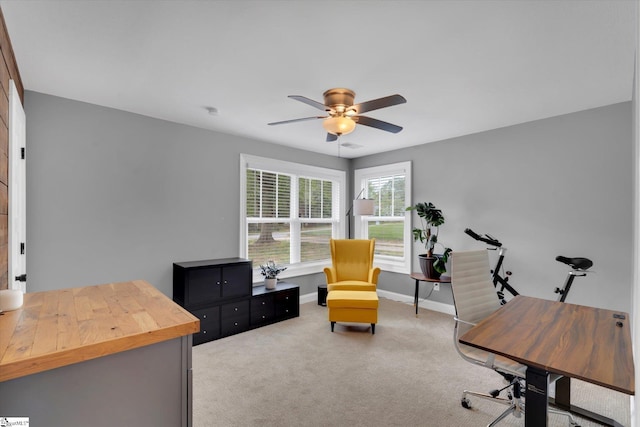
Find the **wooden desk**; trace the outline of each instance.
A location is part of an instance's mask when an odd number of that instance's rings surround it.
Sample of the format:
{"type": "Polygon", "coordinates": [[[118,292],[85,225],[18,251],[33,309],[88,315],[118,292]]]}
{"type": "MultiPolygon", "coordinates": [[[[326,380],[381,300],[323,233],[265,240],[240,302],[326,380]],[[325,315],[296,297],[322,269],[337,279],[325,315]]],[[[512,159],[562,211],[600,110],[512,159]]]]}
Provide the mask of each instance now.
{"type": "Polygon", "coordinates": [[[415,285],[414,304],[417,318],[418,314],[418,306],[419,282],[424,281],[422,282],[435,283],[451,283],[451,276],[442,276],[438,279],[430,279],[426,277],[423,273],[419,272],[414,272],[410,274],[411,278],[415,280],[415,285]]]}
{"type": "Polygon", "coordinates": [[[539,299],[518,295],[458,339],[462,343],[510,358],[528,366],[526,377],[527,386],[526,397],[525,426],[547,426],[548,392],[548,375],[552,373],[579,379],[631,395],[635,393],[633,360],[629,317],[626,313],[539,299]]]}
{"type": "Polygon", "coordinates": [[[34,425],[82,425],[101,426],[145,424],[160,426],[191,426],[191,334],[199,330],[199,320],[144,280],[125,282],[24,294],[24,305],[17,310],[4,313],[0,317],[0,399],[3,415],[27,416],[34,425]]]}

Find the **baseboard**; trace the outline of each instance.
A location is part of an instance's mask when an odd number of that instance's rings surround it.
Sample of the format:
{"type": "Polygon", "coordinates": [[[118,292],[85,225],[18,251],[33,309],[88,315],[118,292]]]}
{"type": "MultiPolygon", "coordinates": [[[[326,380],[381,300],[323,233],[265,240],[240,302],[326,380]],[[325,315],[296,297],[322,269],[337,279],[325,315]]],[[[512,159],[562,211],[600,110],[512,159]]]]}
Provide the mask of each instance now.
{"type": "Polygon", "coordinates": [[[300,296],[300,304],[302,304],[314,301],[317,303],[318,299],[318,295],[317,292],[313,292],[315,293],[311,293],[303,295],[300,296]]]}
{"type": "MultiPolygon", "coordinates": [[[[419,307],[422,308],[451,315],[455,315],[455,309],[453,305],[451,305],[439,302],[428,300],[419,300],[419,307]]],[[[402,302],[413,305],[414,301],[414,297],[389,291],[378,289],[377,291],[379,296],[387,298],[396,301],[402,302]]]]}
{"type": "MultiPolygon", "coordinates": [[[[419,301],[419,307],[422,308],[451,315],[455,315],[455,309],[453,305],[438,302],[429,300],[419,301]]],[[[413,305],[414,297],[389,291],[378,289],[377,292],[379,296],[395,301],[401,302],[413,305]]],[[[313,301],[317,303],[317,292],[300,295],[300,304],[311,302],[313,301]]]]}

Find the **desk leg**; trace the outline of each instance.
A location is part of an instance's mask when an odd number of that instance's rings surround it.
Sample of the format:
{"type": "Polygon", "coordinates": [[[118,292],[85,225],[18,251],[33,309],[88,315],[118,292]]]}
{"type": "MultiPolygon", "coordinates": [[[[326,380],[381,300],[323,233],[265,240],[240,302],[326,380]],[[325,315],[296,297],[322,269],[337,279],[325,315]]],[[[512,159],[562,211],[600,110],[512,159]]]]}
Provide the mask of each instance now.
{"type": "Polygon", "coordinates": [[[562,377],[555,382],[555,388],[556,392],[554,401],[550,403],[552,403],[560,409],[566,410],[570,410],[571,406],[570,394],[571,386],[570,377],[562,377]]]}
{"type": "Polygon", "coordinates": [[[415,314],[417,318],[418,316],[418,309],[419,285],[419,281],[417,278],[415,281],[415,293],[414,298],[415,314]]]}
{"type": "Polygon", "coordinates": [[[526,402],[525,419],[525,426],[546,427],[548,423],[548,372],[536,368],[528,367],[526,374],[526,391],[525,398],[526,402]]]}
{"type": "Polygon", "coordinates": [[[570,394],[571,390],[571,377],[562,377],[555,382],[555,390],[556,388],[555,398],[549,398],[549,403],[561,410],[564,410],[607,426],[616,427],[624,427],[619,423],[612,419],[582,408],[571,404],[570,394]]]}

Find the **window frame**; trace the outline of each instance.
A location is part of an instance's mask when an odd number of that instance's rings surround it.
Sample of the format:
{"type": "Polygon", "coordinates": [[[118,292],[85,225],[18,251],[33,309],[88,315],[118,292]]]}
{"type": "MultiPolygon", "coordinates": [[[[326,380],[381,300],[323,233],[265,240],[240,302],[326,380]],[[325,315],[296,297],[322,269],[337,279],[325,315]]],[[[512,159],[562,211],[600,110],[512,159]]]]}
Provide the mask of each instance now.
{"type": "MultiPolygon", "coordinates": [[[[299,225],[304,222],[318,222],[313,218],[300,218],[297,211],[298,203],[298,178],[307,178],[334,181],[337,185],[338,194],[334,197],[337,201],[332,208],[332,238],[344,238],[344,232],[346,218],[340,213],[345,211],[346,201],[346,171],[339,170],[245,154],[240,154],[240,234],[239,257],[248,259],[248,223],[246,213],[246,198],[247,186],[246,177],[247,169],[258,169],[275,173],[292,175],[290,205],[291,213],[289,218],[272,218],[278,222],[288,222],[293,223],[291,237],[292,241],[300,238],[299,225]]],[[[324,267],[330,264],[331,260],[329,258],[308,262],[296,262],[287,264],[287,270],[280,274],[279,278],[284,278],[317,273],[321,272],[324,267]]],[[[254,284],[261,282],[263,278],[259,271],[259,265],[253,265],[253,280],[254,284]]],[[[300,245],[291,251],[291,257],[299,257],[300,245]]]]}
{"type": "MultiPolygon", "coordinates": [[[[354,170],[353,194],[358,195],[363,188],[364,190],[362,197],[367,198],[367,180],[386,176],[403,174],[405,178],[405,208],[412,205],[412,164],[411,161],[402,162],[354,170]]],[[[404,223],[403,232],[404,240],[403,245],[404,257],[396,257],[375,255],[375,264],[383,270],[397,273],[410,274],[412,265],[412,251],[413,241],[411,229],[411,211],[404,211],[404,223]]],[[[368,239],[368,227],[365,225],[374,218],[385,220],[397,220],[401,217],[382,217],[363,216],[354,218],[354,238],[368,239]]]]}

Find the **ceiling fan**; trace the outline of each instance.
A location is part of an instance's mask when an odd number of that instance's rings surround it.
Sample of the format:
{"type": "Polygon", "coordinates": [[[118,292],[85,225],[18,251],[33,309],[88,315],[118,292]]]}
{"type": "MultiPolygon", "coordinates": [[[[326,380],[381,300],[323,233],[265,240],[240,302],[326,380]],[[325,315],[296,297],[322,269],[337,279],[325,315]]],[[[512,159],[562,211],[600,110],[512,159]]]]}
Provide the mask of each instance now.
{"type": "Polygon", "coordinates": [[[269,123],[267,125],[276,125],[324,118],[323,125],[327,132],[327,142],[336,141],[338,137],[352,132],[358,124],[364,125],[393,133],[399,133],[403,128],[393,124],[359,114],[395,105],[406,103],[406,99],[402,96],[397,94],[360,103],[354,105],[355,92],[345,88],[334,88],[323,92],[324,104],[300,95],[289,95],[288,97],[299,101],[326,112],[327,116],[316,116],[269,123]]]}

